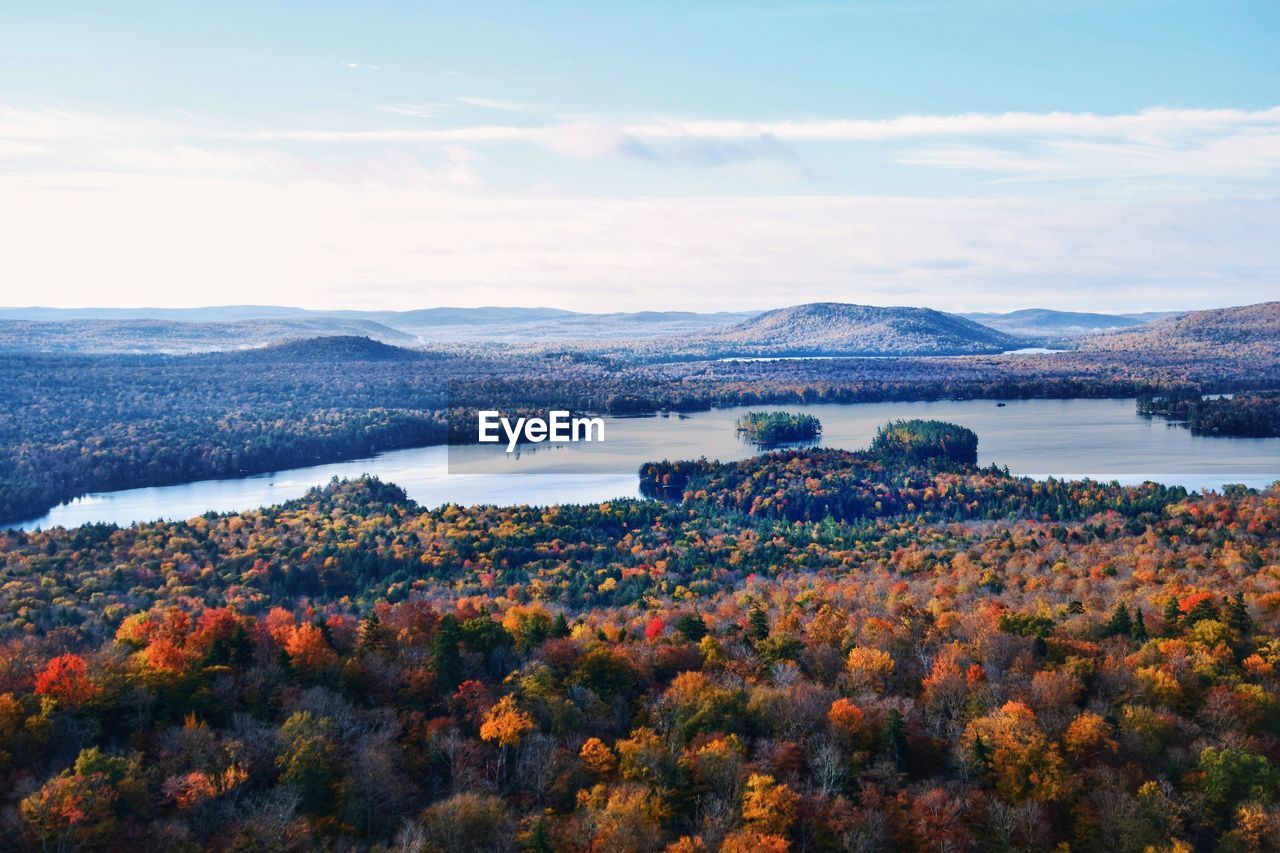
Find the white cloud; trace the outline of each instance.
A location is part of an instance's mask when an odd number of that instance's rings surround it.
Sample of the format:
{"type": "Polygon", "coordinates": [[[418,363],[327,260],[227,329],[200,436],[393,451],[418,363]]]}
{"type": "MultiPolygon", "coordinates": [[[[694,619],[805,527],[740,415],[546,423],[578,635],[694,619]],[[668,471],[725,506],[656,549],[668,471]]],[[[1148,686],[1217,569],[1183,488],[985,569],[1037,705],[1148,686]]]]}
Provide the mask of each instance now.
{"type": "Polygon", "coordinates": [[[72,138],[95,138],[118,133],[121,127],[119,122],[96,116],[51,109],[27,110],[0,105],[0,139],[15,140],[52,140],[72,138]]]}
{"type": "Polygon", "coordinates": [[[535,105],[517,101],[480,97],[460,96],[454,99],[460,103],[491,110],[514,112],[533,112],[539,108],[535,105]]]}
{"type": "MultiPolygon", "coordinates": [[[[212,129],[204,124],[122,120],[50,110],[28,111],[0,108],[0,142],[10,154],[35,154],[52,144],[111,139],[129,143],[120,147],[144,149],[150,144],[208,150],[231,145],[469,145],[529,144],[568,157],[591,159],[622,156],[717,165],[735,160],[794,156],[789,146],[804,144],[869,144],[906,146],[890,152],[890,159],[907,166],[989,172],[1015,179],[1112,178],[1151,176],[1246,178],[1270,174],[1280,168],[1280,107],[1259,110],[1154,108],[1121,115],[1060,112],[905,116],[873,120],[850,119],[766,122],[668,119],[636,122],[591,117],[540,124],[503,123],[409,128],[212,129]]],[[[435,118],[440,105],[396,103],[379,106],[380,111],[417,118],[435,118]]],[[[524,106],[486,99],[458,98],[464,102],[524,106]]]]}
{"type": "Polygon", "coordinates": [[[416,130],[255,130],[240,135],[250,138],[324,142],[469,140],[477,142],[514,140],[541,141],[567,128],[608,126],[617,133],[648,140],[669,140],[690,138],[740,140],[770,138],[790,142],[866,142],[933,137],[991,136],[1013,138],[1079,137],[1084,138],[1114,137],[1154,140],[1176,134],[1224,132],[1246,128],[1280,128],[1280,106],[1258,111],[1154,108],[1128,114],[1108,115],[1064,112],[901,116],[889,119],[792,120],[767,122],[697,119],[666,119],[638,122],[620,122],[601,119],[581,120],[556,126],[492,125],[416,130]]]}
{"type": "Polygon", "coordinates": [[[898,156],[898,162],[905,164],[978,171],[1009,172],[1024,174],[1040,174],[1060,172],[1061,164],[1051,158],[1031,156],[1007,149],[970,145],[966,146],[936,146],[907,150],[898,156]]]}
{"type": "Polygon", "coordinates": [[[131,147],[103,151],[107,160],[122,168],[144,173],[155,172],[186,174],[251,171],[259,166],[260,159],[188,145],[131,147]]]}
{"type": "Polygon", "coordinates": [[[0,157],[15,157],[45,153],[48,149],[40,145],[17,141],[0,139],[0,157]]]}
{"type": "Polygon", "coordinates": [[[1132,140],[1058,139],[1036,143],[1019,150],[995,146],[933,146],[906,150],[897,157],[904,164],[997,173],[1012,173],[1016,179],[1031,177],[1046,179],[1087,179],[1191,176],[1229,178],[1247,178],[1267,175],[1280,170],[1280,128],[1245,127],[1223,136],[1164,140],[1132,140]]]}
{"type": "Polygon", "coordinates": [[[412,130],[385,129],[344,130],[266,130],[228,132],[223,135],[224,139],[260,142],[306,142],[329,143],[370,142],[468,142],[473,143],[519,141],[538,141],[548,138],[551,132],[550,128],[497,125],[483,125],[466,127],[412,130]]]}
{"type": "Polygon", "coordinates": [[[1136,309],[1251,302],[1266,298],[1280,273],[1280,247],[1265,237],[1280,230],[1280,202],[1124,203],[1098,200],[1053,204],[1031,200],[844,198],[817,197],[632,199],[489,197],[429,189],[303,181],[273,184],[252,180],[78,174],[49,177],[37,187],[13,178],[0,180],[0,230],[8,236],[0,276],[15,293],[40,293],[42,303],[70,305],[110,301],[122,304],[184,304],[249,301],[332,307],[415,307],[444,304],[545,304],[590,310],[755,308],[820,299],[981,309],[1048,303],[1061,308],[1136,309]]]}
{"type": "Polygon", "coordinates": [[[392,104],[380,105],[376,108],[383,112],[415,118],[432,118],[438,116],[441,110],[441,105],[437,104],[392,104]]]}
{"type": "Polygon", "coordinates": [[[1265,110],[1149,110],[1123,116],[1045,113],[825,122],[638,122],[592,119],[526,127],[510,123],[406,130],[363,129],[230,131],[204,122],[137,121],[45,110],[0,109],[0,233],[6,234],[0,277],[12,294],[36,293],[48,304],[166,304],[253,301],[334,307],[501,303],[558,305],[591,310],[754,308],[818,299],[982,309],[1046,303],[1065,308],[1171,308],[1258,301],[1271,295],[1280,272],[1280,201],[1220,200],[1228,179],[1250,179],[1237,193],[1263,194],[1280,165],[1280,108],[1265,110]],[[997,180],[1098,178],[1095,192],[1050,193],[1009,187],[1006,198],[802,196],[746,184],[735,198],[691,190],[672,197],[585,197],[535,188],[574,173],[599,174],[595,164],[533,162],[526,183],[487,187],[480,178],[507,152],[499,144],[528,144],[574,158],[672,158],[706,165],[786,154],[783,144],[834,140],[881,142],[873,154],[909,166],[992,174],[997,180]],[[1138,178],[1174,188],[1156,199],[1132,191],[1138,178]],[[1180,180],[1200,176],[1199,190],[1179,196],[1180,180]]]}
{"type": "Polygon", "coordinates": [[[1062,112],[902,116],[888,119],[864,120],[851,119],[761,122],[720,120],[670,119],[636,122],[589,118],[546,124],[497,124],[411,129],[259,130],[227,133],[227,138],[263,142],[412,144],[416,143],[531,144],[571,157],[594,158],[622,155],[717,164],[727,159],[715,146],[745,144],[756,147],[727,153],[737,156],[775,157],[789,144],[907,143],[931,139],[969,140],[962,144],[935,144],[901,150],[895,159],[905,165],[1008,173],[1021,178],[1102,177],[1157,175],[1248,177],[1273,172],[1280,163],[1280,106],[1262,110],[1153,108],[1127,114],[1107,115],[1062,112]]]}
{"type": "Polygon", "coordinates": [[[632,136],[614,126],[600,122],[581,121],[543,129],[535,139],[555,152],[581,158],[593,158],[615,155],[626,152],[630,145],[634,151],[641,144],[632,136]]]}
{"type": "Polygon", "coordinates": [[[761,122],[710,120],[670,120],[624,125],[624,130],[637,136],[656,139],[689,137],[735,139],[770,137],[793,142],[877,141],[937,136],[986,136],[1019,137],[1056,136],[1088,137],[1111,136],[1140,137],[1192,131],[1203,132],[1250,126],[1280,126],[1280,106],[1264,110],[1152,108],[1129,114],[1106,115],[1060,112],[1037,113],[1011,112],[996,114],[973,113],[954,115],[909,115],[886,119],[858,120],[851,119],[761,122]]]}

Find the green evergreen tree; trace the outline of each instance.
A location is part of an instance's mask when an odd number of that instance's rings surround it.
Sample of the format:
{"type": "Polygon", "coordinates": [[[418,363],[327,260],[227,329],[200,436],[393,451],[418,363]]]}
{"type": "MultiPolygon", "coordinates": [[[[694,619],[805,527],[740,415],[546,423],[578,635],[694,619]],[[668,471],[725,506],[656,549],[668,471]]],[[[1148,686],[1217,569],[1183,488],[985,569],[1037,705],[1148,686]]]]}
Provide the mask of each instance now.
{"type": "Polygon", "coordinates": [[[1220,618],[1220,613],[1214,604],[1211,599],[1206,599],[1198,603],[1187,617],[1184,624],[1193,625],[1200,621],[1211,620],[1216,620],[1220,618]]]}
{"type": "Polygon", "coordinates": [[[1234,598],[1228,602],[1226,609],[1227,613],[1227,621],[1230,627],[1235,631],[1242,642],[1247,642],[1254,632],[1254,623],[1245,604],[1242,593],[1237,592],[1234,598]]]}
{"type": "Polygon", "coordinates": [[[980,734],[975,737],[969,751],[969,764],[975,774],[980,778],[985,779],[989,777],[993,768],[993,751],[980,734]]]}
{"type": "Polygon", "coordinates": [[[313,621],[313,625],[320,633],[325,643],[329,648],[333,649],[335,645],[331,629],[325,619],[317,617],[313,621]]]}
{"type": "Polygon", "coordinates": [[[277,757],[277,764],[280,769],[280,781],[294,789],[299,797],[298,806],[304,812],[310,814],[324,814],[332,809],[335,791],[335,750],[332,721],[326,717],[315,718],[308,710],[295,713],[280,727],[279,735],[285,746],[277,757]]]}
{"type": "Polygon", "coordinates": [[[1164,625],[1164,634],[1167,636],[1175,636],[1178,632],[1181,614],[1178,602],[1175,597],[1170,597],[1166,602],[1163,610],[1162,617],[1164,625]]]}
{"type": "Polygon", "coordinates": [[[452,691],[460,681],[462,667],[458,644],[461,637],[461,631],[455,616],[447,615],[441,619],[430,645],[430,665],[437,678],[437,683],[442,691],[452,691]]]}
{"type": "Polygon", "coordinates": [[[357,628],[356,643],[356,650],[360,653],[384,653],[388,647],[388,641],[378,616],[373,610],[369,610],[361,619],[357,628]]]}
{"type": "Polygon", "coordinates": [[[906,761],[908,749],[905,721],[901,713],[896,708],[890,710],[887,714],[880,738],[880,745],[882,753],[896,766],[901,768],[906,761]]]}
{"type": "Polygon", "coordinates": [[[1133,624],[1131,635],[1134,640],[1140,643],[1145,643],[1149,638],[1145,623],[1145,617],[1141,608],[1136,608],[1134,613],[1133,624]]]}
{"type": "Polygon", "coordinates": [[[767,616],[758,603],[753,603],[749,612],[748,619],[748,631],[750,638],[757,640],[762,640],[769,636],[769,628],[767,616]]]}
{"type": "Polygon", "coordinates": [[[707,630],[705,622],[701,616],[696,614],[684,614],[675,621],[675,627],[688,641],[696,643],[706,636],[707,630]]]}
{"type": "Polygon", "coordinates": [[[230,637],[224,638],[220,637],[214,640],[210,646],[204,658],[204,663],[212,665],[230,665],[245,666],[252,662],[253,656],[253,642],[242,624],[237,624],[230,637]]]}
{"type": "Polygon", "coordinates": [[[1126,604],[1121,602],[1116,607],[1104,628],[1104,636],[1122,636],[1127,637],[1131,636],[1133,629],[1133,621],[1129,610],[1126,604]]]}
{"type": "Polygon", "coordinates": [[[541,815],[534,819],[524,842],[523,846],[526,853],[554,853],[555,849],[545,817],[541,815]]]}

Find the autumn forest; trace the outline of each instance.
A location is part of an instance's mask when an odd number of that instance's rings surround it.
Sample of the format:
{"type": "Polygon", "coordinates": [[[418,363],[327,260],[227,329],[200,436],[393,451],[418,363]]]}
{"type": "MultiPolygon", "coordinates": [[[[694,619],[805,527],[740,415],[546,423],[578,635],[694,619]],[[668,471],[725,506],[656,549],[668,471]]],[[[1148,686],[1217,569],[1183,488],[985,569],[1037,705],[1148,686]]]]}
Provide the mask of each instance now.
{"type": "Polygon", "coordinates": [[[9,837],[32,849],[621,850],[1267,850],[1280,827],[1280,493],[1233,489],[1200,497],[1178,488],[1022,479],[971,464],[969,431],[943,423],[889,424],[867,453],[794,448],[735,463],[653,463],[640,472],[649,498],[583,506],[419,508],[395,486],[374,480],[336,482],[280,507],[183,521],[0,533],[0,815],[9,837]]]}

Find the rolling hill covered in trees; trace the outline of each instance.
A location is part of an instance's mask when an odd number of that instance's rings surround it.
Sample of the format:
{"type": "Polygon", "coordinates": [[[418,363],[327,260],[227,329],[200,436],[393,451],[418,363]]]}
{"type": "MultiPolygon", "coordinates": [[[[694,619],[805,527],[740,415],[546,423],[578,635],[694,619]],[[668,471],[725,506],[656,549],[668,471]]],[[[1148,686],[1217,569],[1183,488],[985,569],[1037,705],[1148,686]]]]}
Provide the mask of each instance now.
{"type": "Polygon", "coordinates": [[[1162,319],[1161,315],[1143,314],[1131,315],[1065,311],[1033,308],[1003,313],[966,313],[961,316],[1021,339],[1037,342],[1064,345],[1073,344],[1080,338],[1113,330],[1133,328],[1156,319],[1162,319]]]}
{"type": "Polygon", "coordinates": [[[851,355],[909,356],[997,353],[1031,344],[1102,349],[1151,347],[1170,334],[1184,343],[1237,341],[1236,331],[1272,324],[1265,305],[1176,314],[1170,312],[1124,315],[1032,309],[1001,313],[950,314],[926,308],[868,306],[844,303],[812,303],[767,311],[725,312],[650,311],[591,314],[557,309],[508,307],[434,308],[402,311],[314,310],[273,306],[229,306],[183,309],[94,309],[0,308],[0,351],[175,353],[236,349],[319,335],[362,335],[400,345],[536,355],[558,350],[644,361],[738,356],[851,355]]]}
{"type": "Polygon", "coordinates": [[[1250,354],[1262,351],[1274,351],[1280,341],[1280,302],[1268,302],[1253,305],[1198,311],[1160,320],[1132,329],[1093,337],[1082,342],[1082,348],[1090,350],[1139,352],[1163,349],[1202,354],[1222,358],[1247,358],[1250,354]]]}
{"type": "Polygon", "coordinates": [[[404,345],[467,348],[482,344],[522,353],[538,353],[554,347],[648,359],[696,355],[843,354],[901,355],[991,353],[1050,338],[1061,340],[1142,322],[1138,319],[1031,309],[1004,315],[975,315],[969,318],[923,308],[887,308],[839,303],[812,303],[763,312],[722,312],[652,311],[591,314],[545,308],[435,308],[405,311],[320,311],[268,306],[234,306],[188,309],[0,309],[0,350],[107,352],[194,352],[259,346],[286,339],[319,335],[357,334],[404,345]]]}
{"type": "Polygon", "coordinates": [[[735,326],[709,333],[688,348],[694,352],[705,348],[708,355],[773,356],[816,355],[924,355],[997,353],[1022,346],[1024,341],[959,316],[924,308],[866,306],[841,303],[812,303],[765,312],[735,326]]]}
{"type": "Polygon", "coordinates": [[[403,311],[313,310],[271,306],[225,306],[187,309],[80,309],[0,308],[0,351],[90,352],[95,353],[183,353],[238,349],[321,335],[360,335],[399,345],[462,348],[480,345],[527,350],[545,348],[548,344],[598,348],[601,341],[642,341],[700,334],[752,317],[755,312],[711,312],[656,311],[589,314],[549,308],[490,307],[470,308],[433,308],[403,311]]]}
{"type": "Polygon", "coordinates": [[[368,320],[321,318],[283,318],[227,321],[187,322],[157,319],[83,319],[48,321],[0,320],[0,351],[25,352],[88,352],[184,354],[260,347],[286,340],[328,336],[362,336],[385,342],[404,345],[417,342],[414,335],[368,320]]]}

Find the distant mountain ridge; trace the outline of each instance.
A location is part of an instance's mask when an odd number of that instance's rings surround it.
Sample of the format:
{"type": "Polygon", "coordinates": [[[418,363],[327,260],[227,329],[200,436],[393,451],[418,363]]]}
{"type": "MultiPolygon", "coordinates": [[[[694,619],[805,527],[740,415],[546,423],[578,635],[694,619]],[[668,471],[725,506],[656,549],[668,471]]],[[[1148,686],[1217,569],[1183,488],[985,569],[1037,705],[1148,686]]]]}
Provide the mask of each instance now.
{"type": "Polygon", "coordinates": [[[870,306],[845,303],[822,302],[794,306],[765,312],[730,328],[708,334],[704,340],[728,350],[737,349],[749,355],[933,355],[998,353],[1025,345],[1023,340],[959,316],[927,308],[870,306]]]}
{"type": "Polygon", "coordinates": [[[969,313],[961,316],[1005,333],[1041,343],[1058,342],[1117,329],[1141,325],[1146,319],[1124,315],[1083,312],[1072,312],[1038,308],[1032,308],[1003,313],[969,313]]]}
{"type": "Polygon", "coordinates": [[[302,318],[188,322],[148,318],[130,319],[0,320],[0,351],[95,352],[177,354],[235,350],[263,346],[282,340],[340,335],[353,335],[373,338],[387,343],[414,344],[417,338],[402,331],[366,319],[302,318]]]}
{"type": "Polygon", "coordinates": [[[326,312],[330,315],[363,317],[404,329],[437,326],[472,325],[527,323],[577,316],[578,312],[560,309],[537,307],[533,308],[487,306],[474,308],[439,307],[404,311],[342,311],[326,312]]]}
{"type": "Polygon", "coordinates": [[[164,320],[176,322],[228,322],[271,319],[327,319],[360,320],[389,324],[420,325],[445,325],[491,323],[529,322],[579,314],[570,310],[540,307],[527,308],[490,306],[474,308],[440,307],[407,310],[309,309],[286,306],[229,305],[186,308],[119,308],[99,307],[77,308],[15,307],[0,308],[0,320],[55,321],[82,320],[164,320]]]}
{"type": "Polygon", "coordinates": [[[0,308],[0,351],[58,351],[180,354],[263,346],[276,341],[333,334],[365,336],[397,345],[440,346],[500,344],[573,347],[580,342],[634,340],[693,335],[739,322],[758,312],[725,312],[651,311],[590,314],[552,308],[498,307],[460,308],[444,307],[402,311],[316,310],[271,306],[226,306],[183,309],[47,308],[0,308]]]}
{"type": "Polygon", "coordinates": [[[91,352],[180,354],[239,350],[301,339],[334,336],[359,337],[401,347],[472,352],[480,355],[576,353],[650,362],[745,357],[984,355],[1032,346],[1115,350],[1127,348],[1257,346],[1273,345],[1280,337],[1280,302],[1168,315],[1157,313],[1127,315],[1033,309],[965,316],[919,307],[886,307],[834,302],[816,302],[759,312],[642,311],[593,314],[538,307],[429,308],[412,311],[326,311],[270,306],[230,306],[184,309],[82,309],[0,308],[0,351],[91,352]]]}
{"type": "Polygon", "coordinates": [[[186,308],[163,308],[141,307],[118,308],[112,307],[60,308],[35,306],[21,307],[0,307],[0,319],[44,322],[82,320],[163,320],[175,322],[217,322],[308,317],[314,315],[323,316],[326,312],[313,312],[307,309],[284,306],[229,305],[186,308]]]}
{"type": "Polygon", "coordinates": [[[432,354],[387,344],[367,337],[336,335],[297,340],[285,341],[258,348],[230,353],[211,354],[212,357],[233,359],[250,358],[257,360],[267,359],[282,362],[399,361],[417,361],[432,358],[432,354]]]}

